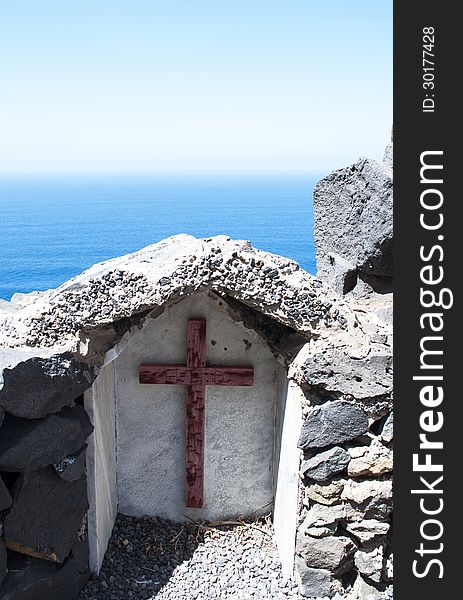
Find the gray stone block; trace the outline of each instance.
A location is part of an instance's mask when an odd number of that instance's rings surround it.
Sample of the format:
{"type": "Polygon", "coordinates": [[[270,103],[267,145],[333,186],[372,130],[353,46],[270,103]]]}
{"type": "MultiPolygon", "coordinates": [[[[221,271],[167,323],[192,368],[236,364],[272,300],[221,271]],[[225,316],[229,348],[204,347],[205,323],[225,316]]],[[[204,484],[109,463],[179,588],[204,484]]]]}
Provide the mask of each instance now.
{"type": "Polygon", "coordinates": [[[296,552],[301,555],[308,567],[328,570],[335,575],[340,575],[350,570],[353,564],[353,558],[356,547],[353,542],[349,538],[342,536],[312,537],[300,532],[297,537],[296,548],[296,552]]]}
{"type": "Polygon", "coordinates": [[[308,361],[301,366],[302,384],[318,387],[326,393],[335,392],[352,395],[357,399],[369,399],[391,393],[393,384],[392,371],[393,362],[391,349],[383,346],[374,353],[370,352],[366,358],[353,358],[341,349],[332,349],[312,355],[308,361]]]}
{"type": "Polygon", "coordinates": [[[382,441],[386,443],[390,443],[393,439],[393,412],[391,411],[383,425],[380,436],[381,436],[382,441]]]}
{"type": "Polygon", "coordinates": [[[295,565],[296,572],[299,585],[299,591],[303,596],[312,598],[315,597],[322,597],[331,596],[333,589],[334,580],[332,574],[327,570],[308,567],[302,557],[296,556],[295,565]]]}
{"type": "Polygon", "coordinates": [[[368,582],[379,583],[382,581],[382,575],[385,561],[383,544],[380,544],[375,547],[366,548],[358,550],[355,555],[355,566],[358,571],[368,582]]]}
{"type": "Polygon", "coordinates": [[[379,538],[386,536],[390,528],[390,524],[372,519],[365,519],[359,522],[347,523],[346,527],[347,531],[351,534],[363,544],[367,544],[379,538]]]}
{"type": "Polygon", "coordinates": [[[365,412],[358,406],[345,401],[338,400],[334,400],[315,407],[304,423],[298,443],[298,447],[304,450],[314,448],[319,448],[352,440],[366,432],[368,428],[368,418],[365,412]]]}
{"type": "Polygon", "coordinates": [[[309,506],[308,499],[318,503],[329,506],[340,502],[341,494],[343,490],[345,481],[341,479],[333,479],[332,481],[312,483],[305,487],[305,493],[306,499],[304,503],[309,506]]]}
{"type": "MultiPolygon", "coordinates": [[[[355,287],[357,276],[369,278],[392,278],[393,213],[392,208],[393,189],[392,170],[389,165],[392,148],[386,152],[386,164],[367,159],[361,159],[355,164],[332,173],[318,183],[314,191],[314,235],[317,252],[317,275],[329,283],[341,293],[346,293],[355,287]]],[[[367,281],[375,287],[375,281],[367,281]]]]}
{"type": "Polygon", "coordinates": [[[301,467],[301,471],[304,476],[309,477],[317,481],[325,481],[331,478],[336,474],[342,472],[348,466],[350,459],[350,454],[340,447],[335,447],[320,453],[303,462],[301,467]]]}
{"type": "Polygon", "coordinates": [[[344,500],[350,501],[355,507],[361,508],[367,520],[378,520],[383,521],[388,517],[392,510],[392,480],[371,480],[357,481],[349,479],[344,487],[341,497],[344,500]]]}

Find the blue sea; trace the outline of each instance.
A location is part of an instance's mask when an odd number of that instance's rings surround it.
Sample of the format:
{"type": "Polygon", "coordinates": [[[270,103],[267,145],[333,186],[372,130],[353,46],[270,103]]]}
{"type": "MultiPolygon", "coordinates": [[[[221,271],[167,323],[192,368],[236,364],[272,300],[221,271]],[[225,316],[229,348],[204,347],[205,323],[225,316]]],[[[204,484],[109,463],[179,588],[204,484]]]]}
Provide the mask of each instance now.
{"type": "Polygon", "coordinates": [[[97,262],[131,252],[175,234],[186,233],[202,238],[225,233],[233,238],[250,240],[255,247],[294,259],[306,270],[315,274],[315,252],[313,240],[313,187],[322,175],[165,175],[161,176],[116,176],[0,177],[0,298],[10,299],[13,293],[53,288],[97,262]]]}

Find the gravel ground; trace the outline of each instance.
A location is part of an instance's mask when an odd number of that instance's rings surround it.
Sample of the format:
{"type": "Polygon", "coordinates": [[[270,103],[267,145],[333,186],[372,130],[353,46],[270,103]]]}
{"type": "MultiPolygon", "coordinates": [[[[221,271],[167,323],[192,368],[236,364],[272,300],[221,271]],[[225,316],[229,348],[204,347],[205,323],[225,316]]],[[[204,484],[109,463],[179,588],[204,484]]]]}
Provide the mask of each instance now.
{"type": "MultiPolygon", "coordinates": [[[[283,580],[277,552],[273,542],[270,518],[215,524],[176,523],[154,518],[139,519],[118,515],[112,536],[99,577],[93,576],[81,593],[79,600],[226,600],[300,599],[295,582],[283,580]]],[[[344,600],[339,595],[336,600],[344,600]]]]}

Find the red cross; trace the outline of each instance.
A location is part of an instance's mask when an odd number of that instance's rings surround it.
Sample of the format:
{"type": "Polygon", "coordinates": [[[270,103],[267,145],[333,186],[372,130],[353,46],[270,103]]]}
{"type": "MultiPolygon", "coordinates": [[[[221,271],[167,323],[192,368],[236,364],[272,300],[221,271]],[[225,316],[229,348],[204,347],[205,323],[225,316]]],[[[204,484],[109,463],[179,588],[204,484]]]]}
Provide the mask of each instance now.
{"type": "Polygon", "coordinates": [[[186,506],[200,508],[203,504],[204,472],[205,395],[207,385],[224,386],[253,386],[254,369],[246,367],[212,366],[206,366],[206,321],[202,319],[190,319],[188,323],[187,356],[186,366],[180,365],[159,365],[141,364],[139,368],[139,382],[143,384],[177,384],[187,385],[187,402],[186,406],[187,418],[186,482],[186,506]]]}

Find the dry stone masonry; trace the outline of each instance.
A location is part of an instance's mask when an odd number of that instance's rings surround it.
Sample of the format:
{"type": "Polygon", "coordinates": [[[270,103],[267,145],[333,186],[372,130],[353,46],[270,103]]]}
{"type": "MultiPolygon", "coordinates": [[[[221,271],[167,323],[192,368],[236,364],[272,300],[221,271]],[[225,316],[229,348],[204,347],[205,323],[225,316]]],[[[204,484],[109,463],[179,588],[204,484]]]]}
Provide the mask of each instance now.
{"type": "Polygon", "coordinates": [[[302,592],[307,596],[331,596],[346,587],[359,598],[378,599],[392,586],[392,473],[393,469],[392,354],[391,310],[392,306],[392,142],[386,149],[383,164],[363,158],[357,164],[333,173],[319,183],[315,190],[315,234],[318,276],[349,300],[356,316],[355,323],[370,339],[365,347],[347,348],[343,343],[317,349],[320,340],[311,340],[300,352],[307,357],[292,373],[304,392],[306,418],[298,441],[305,458],[301,465],[301,509],[296,546],[296,568],[302,592]]]}
{"type": "MultiPolygon", "coordinates": [[[[277,490],[269,508],[274,511],[275,534],[286,578],[294,572],[302,597],[333,597],[380,598],[392,584],[392,346],[391,313],[392,175],[389,149],[384,164],[363,160],[354,167],[335,173],[319,184],[315,195],[318,274],[328,282],[313,277],[291,261],[253,248],[249,243],[220,236],[202,240],[181,234],[132,254],[97,265],[53,291],[14,296],[10,303],[0,303],[0,600],[75,599],[93,571],[99,570],[110,537],[120,498],[109,482],[118,470],[117,452],[109,456],[117,419],[130,419],[130,411],[98,405],[98,398],[118,397],[111,385],[130,391],[130,372],[120,366],[133,346],[140,348],[141,332],[156,331],[156,361],[165,341],[155,325],[170,331],[171,314],[192,318],[191,311],[210,311],[211,325],[220,331],[220,320],[238,335],[244,366],[255,367],[258,386],[262,371],[271,367],[276,401],[267,404],[270,431],[267,482],[277,490]],[[254,352],[265,354],[265,362],[244,360],[254,352]],[[97,498],[104,492],[108,501],[99,506],[97,498]],[[342,231],[336,241],[327,231],[342,231]],[[94,404],[89,411],[87,400],[91,392],[94,404]],[[120,381],[113,373],[121,368],[120,381]]],[[[226,407],[216,426],[215,449],[220,448],[220,427],[229,427],[226,407]]],[[[208,354],[230,351],[214,337],[208,341],[208,354]]],[[[136,458],[129,466],[137,474],[136,458]]],[[[258,424],[247,423],[252,432],[258,424]]],[[[258,389],[253,400],[260,403],[258,389]]]]}

